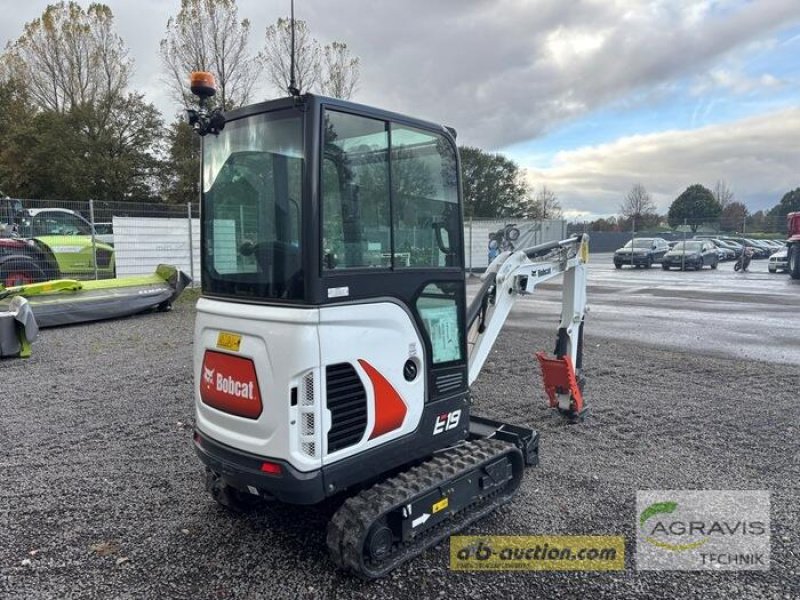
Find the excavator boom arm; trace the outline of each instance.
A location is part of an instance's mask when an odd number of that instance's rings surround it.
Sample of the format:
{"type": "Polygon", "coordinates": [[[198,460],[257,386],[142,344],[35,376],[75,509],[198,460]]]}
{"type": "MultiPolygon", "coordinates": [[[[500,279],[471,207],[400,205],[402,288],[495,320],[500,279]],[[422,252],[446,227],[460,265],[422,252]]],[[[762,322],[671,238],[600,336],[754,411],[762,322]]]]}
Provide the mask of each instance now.
{"type": "MultiPolygon", "coordinates": [[[[581,344],[583,323],[587,308],[586,293],[586,263],[588,259],[588,236],[582,234],[560,241],[543,244],[530,248],[501,254],[492,262],[483,277],[483,284],[469,306],[467,324],[470,349],[469,362],[469,385],[476,380],[513,306],[519,297],[533,293],[537,285],[563,275],[562,308],[554,359],[547,359],[543,354],[539,357],[551,404],[565,411],[575,411],[575,390],[570,387],[570,373],[577,382],[582,365],[581,344]],[[559,369],[554,361],[560,361],[563,365],[564,381],[559,380],[559,369]]],[[[579,405],[582,410],[582,399],[577,398],[579,405]]]]}

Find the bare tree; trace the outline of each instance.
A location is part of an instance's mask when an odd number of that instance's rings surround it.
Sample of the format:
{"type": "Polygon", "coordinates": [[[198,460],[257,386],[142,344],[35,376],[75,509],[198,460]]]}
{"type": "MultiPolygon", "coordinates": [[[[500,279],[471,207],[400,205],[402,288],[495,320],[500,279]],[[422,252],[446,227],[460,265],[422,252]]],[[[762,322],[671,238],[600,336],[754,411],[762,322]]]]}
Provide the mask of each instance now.
{"type": "Polygon", "coordinates": [[[324,47],[324,61],[326,74],[321,87],[323,94],[342,99],[350,99],[357,88],[360,76],[359,58],[352,56],[348,47],[345,43],[335,41],[324,47]]]}
{"type": "MultiPolygon", "coordinates": [[[[317,91],[327,95],[343,99],[350,99],[357,88],[360,77],[360,59],[352,55],[346,43],[337,41],[323,47],[312,35],[308,24],[302,20],[295,19],[295,85],[302,93],[317,91]]],[[[269,81],[279,95],[285,94],[291,81],[292,23],[291,18],[279,18],[277,22],[266,29],[266,44],[261,56],[269,81]]]]}
{"type": "Polygon", "coordinates": [[[119,35],[114,32],[112,10],[104,4],[92,3],[86,11],[78,3],[62,1],[48,6],[41,16],[25,25],[23,35],[8,47],[3,57],[6,72],[25,85],[32,101],[40,109],[64,113],[74,108],[87,105],[96,106],[101,102],[109,106],[124,96],[132,67],[127,48],[119,35]]]}
{"type": "Polygon", "coordinates": [[[627,219],[636,219],[636,221],[641,223],[644,218],[654,215],[656,212],[656,206],[649,193],[641,183],[636,183],[627,194],[623,202],[620,206],[620,213],[627,219]]]}
{"type": "MultiPolygon", "coordinates": [[[[267,77],[279,95],[285,95],[291,79],[291,18],[279,18],[276,24],[267,27],[265,35],[266,39],[266,45],[261,57],[266,70],[267,77]]],[[[294,23],[295,31],[295,85],[302,92],[310,92],[320,79],[322,49],[319,43],[313,37],[305,21],[295,19],[294,23]]]]}
{"type": "Polygon", "coordinates": [[[218,90],[216,103],[225,110],[246,104],[250,101],[253,88],[260,72],[260,62],[250,54],[247,47],[251,23],[246,19],[239,21],[236,0],[181,0],[181,8],[177,15],[168,19],[166,37],[160,44],[160,55],[174,99],[185,106],[194,102],[188,88],[188,77],[191,71],[211,71],[215,76],[218,90]]]}
{"type": "Polygon", "coordinates": [[[556,194],[544,185],[541,190],[535,195],[535,203],[537,215],[541,219],[556,219],[562,217],[562,209],[556,194]]]}
{"type": "Polygon", "coordinates": [[[727,184],[724,180],[718,180],[715,185],[713,192],[714,199],[718,202],[723,209],[734,199],[734,194],[727,184]]]}

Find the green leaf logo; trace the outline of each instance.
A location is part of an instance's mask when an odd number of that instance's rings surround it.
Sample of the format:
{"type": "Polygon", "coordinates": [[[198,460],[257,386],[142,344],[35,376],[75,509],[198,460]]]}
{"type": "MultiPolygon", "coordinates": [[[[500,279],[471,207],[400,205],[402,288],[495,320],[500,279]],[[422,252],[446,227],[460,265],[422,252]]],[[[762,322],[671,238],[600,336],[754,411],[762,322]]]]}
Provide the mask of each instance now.
{"type": "MultiPolygon", "coordinates": [[[[667,501],[650,504],[640,515],[640,527],[643,527],[647,520],[656,515],[673,513],[677,508],[678,504],[673,501],[667,501]]],[[[703,539],[698,541],[685,544],[674,544],[663,542],[652,537],[648,536],[644,540],[657,547],[674,552],[678,552],[695,549],[706,543],[707,539],[703,539]]]]}
{"type": "Polygon", "coordinates": [[[642,526],[648,519],[657,514],[667,513],[671,513],[675,511],[677,507],[677,503],[673,501],[667,501],[652,504],[643,511],[640,516],[640,526],[642,526]]]}

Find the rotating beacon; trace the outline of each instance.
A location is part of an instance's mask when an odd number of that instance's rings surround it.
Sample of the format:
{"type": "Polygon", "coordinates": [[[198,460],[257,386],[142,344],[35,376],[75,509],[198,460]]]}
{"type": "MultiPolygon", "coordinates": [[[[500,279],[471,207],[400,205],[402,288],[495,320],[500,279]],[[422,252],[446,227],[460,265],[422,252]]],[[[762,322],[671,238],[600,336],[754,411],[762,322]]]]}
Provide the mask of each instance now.
{"type": "Polygon", "coordinates": [[[194,355],[196,409],[195,448],[207,471],[207,489],[221,505],[240,510],[261,499],[313,505],[335,495],[343,501],[328,525],[327,542],[334,563],[367,579],[380,576],[512,499],[522,480],[524,468],[538,463],[538,433],[531,429],[472,415],[470,391],[514,302],[544,281],[563,275],[563,304],[554,357],[538,354],[550,405],[573,420],[585,412],[580,374],[586,293],[587,236],[582,235],[496,256],[470,303],[465,285],[461,174],[454,130],[441,125],[345,101],[300,93],[226,112],[209,107],[215,89],[211,74],[193,73],[192,90],[201,100],[199,109],[188,112],[191,125],[202,137],[202,295],[197,304],[194,355]]]}

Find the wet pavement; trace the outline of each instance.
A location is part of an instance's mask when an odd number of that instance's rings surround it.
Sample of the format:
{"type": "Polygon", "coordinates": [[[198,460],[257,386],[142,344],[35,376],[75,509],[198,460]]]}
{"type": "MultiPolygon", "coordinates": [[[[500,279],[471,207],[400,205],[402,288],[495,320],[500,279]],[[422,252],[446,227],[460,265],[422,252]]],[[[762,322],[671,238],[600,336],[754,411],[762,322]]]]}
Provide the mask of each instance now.
{"type": "MultiPolygon", "coordinates": [[[[767,271],[767,260],[752,261],[749,273],[734,272],[732,261],[719,264],[717,271],[706,268],[701,271],[663,271],[658,264],[650,269],[624,267],[621,271],[614,268],[611,254],[593,254],[590,259],[588,281],[589,312],[586,328],[587,344],[594,337],[634,342],[666,349],[773,362],[800,365],[800,283],[783,273],[772,274],[767,271]]],[[[560,311],[560,281],[542,284],[533,295],[520,299],[509,317],[507,326],[554,330],[560,311]]]]}

